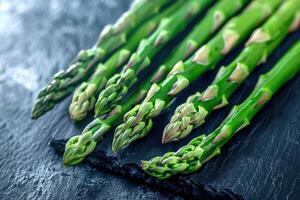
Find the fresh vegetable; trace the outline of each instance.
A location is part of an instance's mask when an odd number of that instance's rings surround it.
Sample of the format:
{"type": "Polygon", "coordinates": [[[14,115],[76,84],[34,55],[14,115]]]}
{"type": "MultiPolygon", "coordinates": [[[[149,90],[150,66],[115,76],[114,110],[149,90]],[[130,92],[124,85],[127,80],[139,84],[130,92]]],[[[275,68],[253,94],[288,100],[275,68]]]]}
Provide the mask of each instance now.
{"type": "Polygon", "coordinates": [[[88,112],[94,108],[96,101],[97,96],[104,87],[108,80],[116,71],[120,67],[127,62],[131,55],[136,49],[141,40],[147,38],[155,30],[162,19],[178,10],[179,7],[182,6],[183,1],[179,0],[171,6],[170,6],[160,14],[157,15],[149,20],[135,31],[128,40],[126,44],[111,56],[104,64],[100,63],[94,73],[88,81],[84,82],[76,89],[72,99],[72,102],[69,108],[69,112],[72,119],[76,121],[79,121],[85,118],[88,112]]]}
{"type": "Polygon", "coordinates": [[[184,30],[189,23],[193,19],[211,3],[212,3],[212,0],[186,0],[184,4],[173,14],[163,19],[158,28],[150,37],[142,41],[139,46],[137,51],[131,57],[128,63],[124,66],[123,71],[119,73],[114,75],[111,79],[109,79],[105,88],[100,94],[97,101],[95,109],[96,116],[100,116],[105,114],[111,111],[124,97],[128,92],[129,88],[138,80],[137,76],[144,68],[149,67],[154,56],[172,39],[177,35],[184,30]]]}
{"type": "MultiPolygon", "coordinates": [[[[219,2],[211,8],[201,22],[195,26],[193,30],[179,45],[171,54],[164,64],[159,67],[159,69],[146,79],[141,85],[129,98],[122,103],[116,106],[105,119],[98,119],[98,118],[93,121],[91,126],[87,127],[80,137],[84,137],[85,134],[93,135],[93,142],[98,143],[102,138],[105,133],[113,127],[117,125],[121,122],[122,118],[127,111],[132,108],[135,104],[140,102],[144,98],[152,83],[158,82],[164,78],[178,60],[182,60],[186,58],[190,54],[194,52],[198,46],[202,45],[214,32],[216,32],[221,25],[244,5],[248,2],[247,1],[233,0],[224,0],[219,2]],[[96,131],[99,134],[95,135],[96,131]],[[220,17],[222,19],[220,22],[220,17]],[[198,34],[200,32],[203,34],[198,34]]],[[[64,162],[68,165],[76,164],[82,161],[81,160],[77,160],[78,158],[85,159],[83,158],[94,150],[91,150],[83,155],[78,155],[75,153],[67,153],[66,149],[64,162]],[[77,159],[73,159],[74,156],[78,156],[77,159]]],[[[70,144],[65,147],[71,149],[77,143],[79,136],[74,136],[78,139],[70,140],[70,144]]],[[[68,151],[72,152],[72,150],[68,150],[68,151]]]]}
{"type": "MultiPolygon", "coordinates": [[[[179,61],[184,61],[187,59],[202,45],[212,36],[212,34],[216,33],[223,24],[235,14],[244,6],[250,1],[248,0],[223,0],[218,2],[209,9],[204,17],[193,29],[184,39],[170,54],[163,64],[159,68],[158,72],[154,75],[152,75],[148,82],[152,80],[151,82],[157,82],[157,80],[162,80],[169,72],[175,64],[179,61]]],[[[144,88],[149,89],[151,85],[144,88]]]]}
{"type": "Polygon", "coordinates": [[[87,156],[93,152],[96,147],[97,143],[101,141],[105,133],[106,133],[113,127],[117,125],[121,122],[123,115],[135,105],[141,101],[144,95],[142,87],[141,90],[139,90],[129,97],[130,98],[123,103],[117,106],[104,118],[99,117],[95,119],[90,123],[86,127],[81,134],[73,137],[69,139],[67,143],[65,148],[64,159],[64,165],[75,165],[81,163],[85,158],[87,156]]]}
{"type": "Polygon", "coordinates": [[[300,41],[267,73],[260,76],[255,88],[245,101],[239,105],[234,107],[229,115],[215,131],[208,135],[202,135],[194,139],[189,143],[181,148],[176,152],[169,152],[161,157],[156,157],[148,161],[142,161],[142,168],[149,174],[159,179],[165,179],[176,174],[185,174],[195,172],[204,164],[215,156],[219,154],[222,147],[240,130],[249,125],[251,120],[284,84],[295,76],[300,71],[300,61],[299,57],[300,53],[300,41]]]}
{"type": "Polygon", "coordinates": [[[294,21],[297,20],[297,13],[300,13],[300,0],[290,0],[283,4],[277,12],[261,27],[256,30],[252,35],[241,53],[229,66],[220,68],[218,74],[212,84],[201,94],[199,92],[189,97],[186,103],[179,106],[176,110],[170,122],[165,129],[162,141],[166,143],[179,140],[187,136],[191,131],[204,123],[206,116],[214,110],[226,106],[230,97],[257,66],[266,61],[267,57],[275,50],[287,34],[294,21]]]}
{"type": "Polygon", "coordinates": [[[142,104],[136,106],[124,116],[124,123],[118,126],[116,129],[113,141],[113,150],[117,151],[128,146],[130,143],[147,135],[152,126],[152,118],[160,114],[163,110],[167,108],[175,97],[179,93],[202,74],[215,68],[218,62],[223,58],[235,47],[243,42],[260,23],[264,21],[267,17],[271,15],[280,4],[281,0],[255,0],[242,13],[228,22],[218,34],[205,45],[200,48],[191,58],[184,62],[177,63],[164,81],[159,84],[153,84],[142,104]]]}
{"type": "Polygon", "coordinates": [[[162,8],[163,8],[173,1],[169,0],[136,0],[127,13],[124,13],[118,21],[113,25],[106,26],[101,33],[98,41],[94,48],[80,51],[78,55],[71,64],[67,70],[63,70],[54,75],[52,82],[48,86],[41,90],[34,105],[32,113],[32,118],[38,118],[46,112],[50,110],[60,101],[71,93],[79,83],[88,78],[92,70],[94,69],[98,62],[103,61],[107,56],[127,42],[128,37],[142,24],[148,19],[160,12],[162,8]]]}

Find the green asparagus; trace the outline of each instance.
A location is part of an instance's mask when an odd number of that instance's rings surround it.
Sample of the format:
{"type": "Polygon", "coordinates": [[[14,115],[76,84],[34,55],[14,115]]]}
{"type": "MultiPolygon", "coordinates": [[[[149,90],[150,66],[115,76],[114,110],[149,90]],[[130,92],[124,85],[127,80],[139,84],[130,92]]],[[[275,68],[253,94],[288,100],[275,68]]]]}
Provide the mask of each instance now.
{"type": "MultiPolygon", "coordinates": [[[[154,75],[151,76],[150,80],[160,80],[164,78],[169,72],[176,63],[181,60],[184,61],[190,57],[196,50],[208,40],[213,33],[217,32],[220,27],[229,19],[235,14],[244,6],[250,1],[248,0],[223,0],[219,1],[211,8],[209,10],[204,17],[193,29],[185,38],[170,54],[163,64],[159,68],[158,72],[154,75]]],[[[148,90],[151,85],[146,89],[148,90]]]]}
{"type": "Polygon", "coordinates": [[[127,100],[122,104],[117,106],[104,118],[99,117],[95,119],[90,123],[88,125],[83,131],[81,135],[74,136],[68,141],[65,148],[64,159],[64,165],[75,165],[81,163],[84,159],[87,156],[93,152],[97,144],[97,143],[101,141],[105,133],[106,133],[113,127],[117,125],[121,122],[123,115],[129,110],[136,104],[140,102],[143,98],[144,93],[142,89],[140,91],[136,92],[127,100]]]}
{"type": "Polygon", "coordinates": [[[160,114],[163,110],[167,108],[178,93],[179,93],[198,77],[209,70],[214,69],[219,61],[235,47],[246,39],[254,28],[258,26],[262,22],[280,5],[281,0],[256,0],[251,3],[247,9],[242,13],[228,22],[218,34],[205,45],[198,50],[193,57],[184,62],[180,62],[176,64],[165,80],[159,84],[153,84],[142,104],[136,106],[124,116],[124,123],[118,126],[115,131],[113,146],[114,151],[127,147],[130,143],[147,135],[152,126],[152,118],[160,114]]]}
{"type": "Polygon", "coordinates": [[[188,0],[181,7],[177,12],[162,20],[157,30],[148,38],[142,41],[139,46],[137,51],[131,57],[128,63],[124,66],[123,71],[119,73],[114,75],[107,83],[105,88],[99,95],[96,105],[95,110],[96,116],[100,116],[110,112],[112,108],[116,106],[124,97],[127,93],[129,89],[137,80],[137,76],[144,68],[149,67],[154,56],[172,39],[178,34],[184,30],[191,20],[195,18],[199,12],[203,11],[213,0],[188,0]]]}
{"type": "Polygon", "coordinates": [[[205,163],[215,156],[219,154],[222,147],[240,130],[249,125],[251,120],[256,114],[286,82],[293,78],[300,71],[300,61],[299,57],[300,53],[300,41],[267,73],[261,76],[255,88],[245,101],[239,105],[234,107],[229,115],[219,127],[215,131],[208,135],[202,135],[195,138],[185,146],[181,148],[176,152],[169,152],[161,157],[156,157],[148,161],[142,161],[141,167],[149,174],[159,179],[165,179],[176,174],[185,174],[195,172],[205,163]]]}
{"type": "Polygon", "coordinates": [[[163,135],[162,142],[166,143],[179,140],[187,136],[193,129],[198,127],[203,124],[206,117],[213,110],[221,108],[227,105],[230,97],[256,67],[267,59],[267,58],[281,42],[287,34],[290,27],[294,25],[293,22],[297,20],[297,11],[300,15],[300,0],[291,0],[283,4],[280,8],[262,27],[257,29],[252,35],[247,43],[245,48],[241,53],[229,66],[220,68],[218,74],[212,84],[201,94],[199,92],[189,97],[186,103],[179,106],[176,110],[170,122],[165,129],[163,135]]]}
{"type": "Polygon", "coordinates": [[[137,47],[140,41],[150,35],[155,30],[159,23],[164,17],[168,16],[173,13],[182,5],[182,1],[178,1],[169,7],[160,14],[150,19],[133,33],[126,44],[109,58],[110,59],[103,64],[101,62],[94,73],[91,77],[87,82],[83,82],[75,91],[73,97],[72,102],[69,108],[69,112],[72,119],[76,121],[79,121],[85,118],[88,112],[94,108],[96,102],[96,98],[99,93],[104,87],[108,80],[116,71],[120,67],[127,62],[129,58],[132,53],[137,47]]]}
{"type": "Polygon", "coordinates": [[[160,12],[161,9],[171,2],[171,0],[137,0],[129,10],[129,11],[122,15],[120,19],[113,25],[107,25],[101,33],[98,41],[94,48],[81,51],[71,64],[67,70],[63,70],[54,75],[52,82],[48,86],[41,90],[34,105],[32,113],[32,118],[37,118],[53,108],[57,103],[74,91],[76,85],[87,78],[93,70],[98,62],[102,61],[107,58],[107,56],[124,44],[135,29],[142,24],[148,19],[160,12]]]}
{"type": "MultiPolygon", "coordinates": [[[[86,134],[93,135],[93,142],[97,143],[101,140],[102,136],[112,127],[113,127],[119,124],[124,114],[136,104],[140,102],[144,98],[152,83],[157,82],[163,79],[180,58],[183,60],[190,54],[194,52],[198,46],[202,45],[213,33],[217,31],[220,26],[244,5],[249,1],[231,0],[224,0],[219,2],[209,10],[207,14],[199,24],[197,24],[193,30],[180,44],[171,54],[164,64],[160,66],[158,70],[151,75],[148,79],[144,81],[134,94],[129,97],[124,103],[116,106],[111,112],[107,118],[103,119],[97,119],[92,122],[92,126],[85,129],[81,136],[82,138],[86,134]],[[101,134],[94,135],[99,130],[101,130],[101,134]],[[198,34],[200,31],[202,34],[198,34]],[[220,17],[222,19],[220,22],[220,17]]],[[[66,145],[67,150],[64,157],[64,161],[66,165],[70,165],[79,163],[88,153],[87,152],[83,155],[80,156],[75,153],[70,153],[77,142],[79,137],[75,136],[78,139],[71,140],[68,145],[66,145]],[[72,156],[77,157],[75,160],[72,156]],[[81,158],[81,160],[76,159],[81,158]]],[[[92,152],[91,148],[88,149],[92,152]]]]}

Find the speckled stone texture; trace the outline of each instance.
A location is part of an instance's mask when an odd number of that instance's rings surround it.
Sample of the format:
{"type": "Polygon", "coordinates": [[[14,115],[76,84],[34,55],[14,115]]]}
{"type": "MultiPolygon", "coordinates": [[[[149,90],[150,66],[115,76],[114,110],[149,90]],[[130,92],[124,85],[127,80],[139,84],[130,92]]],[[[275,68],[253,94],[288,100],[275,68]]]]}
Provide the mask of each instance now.
{"type": "MultiPolygon", "coordinates": [[[[214,76],[215,72],[209,73],[203,78],[198,80],[185,92],[179,96],[171,109],[156,119],[154,129],[145,140],[137,142],[126,150],[116,155],[111,154],[111,132],[98,149],[98,153],[89,158],[89,162],[76,167],[63,167],[61,155],[48,146],[49,141],[58,150],[62,149],[65,139],[75,134],[79,134],[88,121],[75,125],[70,121],[67,110],[70,98],[65,100],[46,115],[35,121],[30,120],[31,106],[39,90],[50,81],[53,74],[68,65],[80,49],[91,47],[97,38],[98,34],[105,24],[115,21],[129,6],[131,0],[29,0],[25,1],[15,0],[0,0],[0,141],[0,199],[183,199],[174,193],[158,190],[155,186],[152,191],[147,187],[138,183],[142,181],[136,174],[140,172],[136,167],[141,159],[147,159],[171,150],[175,150],[196,135],[212,131],[228,113],[229,108],[218,111],[208,119],[207,124],[181,142],[168,145],[160,145],[162,130],[178,104],[182,103],[189,94],[199,89],[204,89],[214,76]],[[134,182],[130,182],[123,178],[101,172],[101,166],[109,166],[109,162],[113,163],[117,162],[123,167],[114,171],[117,175],[123,170],[127,177],[131,175],[134,182]],[[115,156],[107,160],[101,160],[100,155],[103,151],[105,156],[115,156]]],[[[222,155],[211,161],[197,174],[174,178],[178,181],[192,182],[196,189],[205,189],[210,194],[223,194],[235,198],[229,190],[223,190],[219,193],[219,189],[226,188],[240,195],[245,199],[273,199],[278,200],[287,199],[296,200],[300,195],[300,162],[299,157],[300,145],[300,93],[297,87],[300,83],[300,77],[298,76],[288,83],[253,121],[251,126],[244,130],[223,149],[222,155]]],[[[238,103],[248,94],[259,74],[268,70],[291,45],[294,41],[300,38],[299,31],[288,38],[273,55],[268,63],[259,68],[233,97],[231,102],[238,103]]],[[[238,51],[222,63],[228,63],[238,51]]]]}
{"type": "MultiPolygon", "coordinates": [[[[129,6],[129,0],[30,0],[23,1],[18,0],[0,0],[0,152],[0,199],[12,200],[17,199],[39,199],[43,200],[48,199],[98,199],[182,199],[173,195],[153,191],[144,186],[134,184],[118,177],[96,171],[93,167],[86,165],[73,168],[65,168],[62,164],[61,155],[56,154],[54,150],[48,146],[51,134],[61,127],[71,127],[71,123],[68,119],[67,112],[58,115],[55,110],[46,115],[44,120],[31,121],[30,116],[31,106],[39,89],[49,82],[51,77],[54,73],[68,64],[80,49],[91,47],[103,26],[110,22],[114,22],[129,6]],[[60,123],[61,119],[65,119],[64,123],[60,123]]],[[[66,108],[67,104],[63,104],[58,107],[66,108]]],[[[67,129],[59,129],[61,132],[67,129]]]]}

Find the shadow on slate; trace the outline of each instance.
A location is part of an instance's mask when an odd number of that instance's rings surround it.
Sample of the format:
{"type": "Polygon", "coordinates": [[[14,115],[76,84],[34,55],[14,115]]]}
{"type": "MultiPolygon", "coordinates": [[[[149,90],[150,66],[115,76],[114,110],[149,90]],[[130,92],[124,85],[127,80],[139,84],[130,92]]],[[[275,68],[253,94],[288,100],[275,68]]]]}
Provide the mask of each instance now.
{"type": "MultiPolygon", "coordinates": [[[[137,183],[147,184],[149,186],[161,191],[166,190],[177,193],[185,197],[196,199],[222,199],[239,200],[243,198],[229,190],[225,189],[217,189],[210,186],[197,183],[184,177],[179,177],[173,178],[169,180],[158,180],[144,173],[137,163],[123,163],[116,157],[107,155],[105,151],[97,150],[94,154],[86,159],[86,161],[101,170],[128,178],[137,183]]],[[[54,139],[50,141],[50,145],[60,152],[64,152],[64,146],[67,140],[61,139],[58,140],[54,139]]]]}
{"type": "MultiPolygon", "coordinates": [[[[294,42],[300,39],[300,31],[289,36],[272,55],[267,63],[257,68],[254,72],[230,100],[231,106],[215,112],[208,118],[206,123],[183,141],[166,145],[161,145],[161,138],[163,130],[177,106],[184,102],[187,97],[198,90],[202,91],[214,78],[216,71],[210,72],[196,81],[177,98],[172,106],[164,113],[154,120],[154,126],[150,134],[145,138],[136,142],[126,149],[116,154],[112,154],[111,147],[113,132],[108,133],[102,142],[98,144],[97,151],[85,160],[99,169],[123,176],[139,183],[144,183],[154,188],[180,193],[189,198],[208,199],[282,199],[300,196],[300,180],[299,176],[300,162],[298,158],[299,153],[300,131],[300,93],[298,87],[300,83],[300,77],[298,76],[281,89],[277,94],[254,119],[249,127],[233,138],[222,150],[222,154],[209,162],[195,174],[183,176],[176,176],[169,180],[159,181],[147,175],[139,168],[140,160],[146,160],[155,156],[159,156],[169,151],[175,151],[196,136],[213,131],[227,115],[232,105],[240,103],[251,91],[260,74],[268,71],[289,48],[294,42]]],[[[67,139],[83,130],[84,125],[81,124],[72,128],[72,132],[57,132],[53,134],[50,145],[62,154],[67,139]]],[[[219,66],[228,64],[238,53],[243,48],[240,47],[224,60],[219,66]]],[[[70,97],[54,112],[61,113],[66,112],[70,97]]]]}

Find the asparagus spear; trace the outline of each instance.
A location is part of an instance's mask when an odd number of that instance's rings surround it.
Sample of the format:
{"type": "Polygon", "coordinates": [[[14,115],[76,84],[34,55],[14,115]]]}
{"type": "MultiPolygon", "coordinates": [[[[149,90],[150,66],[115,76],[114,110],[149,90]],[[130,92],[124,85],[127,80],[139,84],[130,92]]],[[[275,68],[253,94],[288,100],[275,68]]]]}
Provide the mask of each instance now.
{"type": "MultiPolygon", "coordinates": [[[[105,119],[95,119],[91,126],[85,129],[80,138],[83,138],[87,134],[93,135],[93,144],[94,144],[100,141],[102,137],[110,128],[119,124],[124,114],[136,104],[140,102],[146,95],[153,82],[157,82],[163,79],[177,61],[181,59],[185,59],[188,55],[193,53],[197,47],[201,45],[209,38],[212,33],[216,32],[221,25],[244,5],[249,1],[247,0],[224,0],[219,2],[209,10],[207,14],[201,22],[197,24],[193,30],[180,44],[171,54],[164,64],[146,80],[142,84],[123,104],[117,105],[105,119]],[[97,135],[94,134],[99,131],[97,135]]],[[[75,144],[80,140],[83,145],[84,141],[77,136],[74,136],[78,139],[71,140],[67,146],[66,144],[66,152],[64,158],[65,164],[70,165],[79,163],[88,153],[86,151],[84,155],[79,155],[76,153],[69,153],[74,151],[75,144]],[[71,158],[76,156],[77,158],[71,158]],[[81,160],[78,160],[79,157],[81,160]]],[[[90,137],[85,137],[89,140],[90,140],[90,137]]],[[[91,149],[89,153],[93,152],[91,149]]]]}
{"type": "Polygon", "coordinates": [[[96,147],[97,143],[101,141],[105,133],[106,133],[113,127],[117,125],[121,122],[123,115],[136,104],[140,102],[144,96],[144,92],[143,92],[145,88],[141,88],[140,90],[136,92],[132,95],[122,104],[117,106],[104,118],[99,117],[95,119],[90,123],[86,127],[83,131],[81,135],[73,136],[75,137],[70,138],[66,145],[65,149],[64,158],[64,165],[75,165],[81,163],[85,157],[92,153],[96,147]]]}
{"type": "Polygon", "coordinates": [[[126,95],[129,89],[137,80],[137,76],[144,68],[149,67],[154,56],[172,39],[179,33],[184,30],[189,23],[197,14],[205,9],[213,0],[187,0],[177,12],[170,16],[162,20],[157,30],[148,38],[142,41],[139,46],[137,51],[131,57],[128,63],[124,66],[123,71],[119,73],[114,75],[107,83],[106,87],[100,94],[97,101],[95,109],[96,116],[100,116],[109,112],[110,112],[112,108],[116,106],[119,101],[126,95]]]}
{"type": "Polygon", "coordinates": [[[171,2],[171,0],[137,0],[127,12],[123,14],[119,20],[113,25],[106,26],[101,33],[98,41],[94,48],[81,51],[79,53],[67,70],[63,70],[54,75],[52,82],[48,86],[41,90],[34,105],[32,113],[32,118],[37,118],[53,108],[57,103],[67,96],[74,90],[76,85],[88,77],[90,73],[98,62],[102,61],[110,54],[121,46],[127,41],[127,37],[139,26],[157,13],[159,13],[161,9],[171,2]]]}
{"type": "MultiPolygon", "coordinates": [[[[143,85],[147,84],[148,85],[155,80],[156,81],[163,78],[170,70],[170,68],[180,60],[184,60],[190,56],[200,45],[204,43],[205,40],[214,32],[229,18],[234,14],[244,5],[249,1],[247,0],[223,0],[225,1],[220,1],[214,6],[210,9],[205,17],[193,30],[184,40],[179,46],[174,49],[169,57],[163,65],[159,69],[156,74],[149,77],[147,82],[146,80],[143,85]],[[201,32],[201,35],[198,33],[201,32]]],[[[143,91],[148,90],[150,86],[146,86],[148,87],[143,87],[143,91]]],[[[87,92],[85,92],[85,97],[83,102],[87,102],[85,99],[90,97],[86,96],[87,92]]],[[[87,84],[83,84],[82,88],[87,88],[87,84]]],[[[83,113],[87,113],[84,109],[83,113]]],[[[93,99],[95,94],[93,92],[93,99]]],[[[74,95],[77,97],[79,95],[74,95]]],[[[92,108],[87,106],[86,106],[88,108],[92,108]]]]}
{"type": "Polygon", "coordinates": [[[127,62],[129,58],[132,53],[137,47],[140,41],[145,38],[149,36],[155,30],[159,23],[163,18],[168,16],[178,9],[182,5],[182,1],[178,1],[175,3],[160,14],[150,19],[133,33],[126,44],[109,58],[104,64],[100,63],[94,73],[88,81],[84,82],[76,89],[73,97],[72,102],[69,108],[69,112],[72,119],[76,121],[79,121],[85,118],[88,112],[93,109],[96,102],[96,97],[99,93],[104,87],[108,80],[116,71],[120,67],[127,62]]]}
{"type": "MultiPolygon", "coordinates": [[[[170,54],[163,64],[159,68],[158,72],[154,76],[153,74],[149,80],[160,80],[164,78],[169,72],[176,63],[180,60],[184,61],[190,57],[200,46],[204,44],[204,42],[208,40],[213,33],[217,32],[220,27],[238,11],[250,1],[248,0],[223,0],[218,2],[212,7],[211,7],[204,17],[193,29],[185,38],[170,54]]],[[[148,90],[151,85],[146,89],[148,90]]]]}
{"type": "Polygon", "coordinates": [[[180,62],[176,64],[165,80],[159,84],[153,84],[142,104],[136,106],[124,116],[124,123],[120,125],[116,128],[113,143],[113,150],[117,151],[122,148],[126,147],[134,141],[147,135],[152,126],[152,118],[160,114],[171,103],[175,96],[197,78],[204,73],[215,68],[218,62],[235,47],[246,39],[254,28],[267,18],[279,5],[281,1],[279,0],[256,0],[251,3],[248,8],[238,16],[230,20],[216,36],[198,50],[193,57],[184,62],[180,62]]]}
{"type": "Polygon", "coordinates": [[[176,110],[170,122],[166,127],[164,131],[162,142],[166,143],[179,140],[187,136],[193,129],[198,127],[203,124],[206,117],[212,110],[222,108],[228,104],[228,99],[259,64],[265,61],[272,52],[281,42],[287,34],[294,21],[297,20],[297,12],[300,13],[300,0],[291,0],[283,4],[280,8],[262,27],[257,29],[252,35],[247,43],[245,48],[241,53],[229,66],[220,68],[218,74],[212,84],[201,94],[199,92],[189,97],[186,103],[179,106],[176,110]]]}
{"type": "MultiPolygon", "coordinates": [[[[135,29],[157,14],[161,12],[166,6],[172,5],[172,0],[135,0],[128,11],[122,15],[118,21],[113,25],[107,25],[101,33],[97,42],[98,47],[103,45],[114,50],[118,48],[127,42],[128,36],[135,31],[135,29]]],[[[174,1],[177,2],[178,0],[174,1]]]]}
{"type": "Polygon", "coordinates": [[[170,152],[161,157],[156,157],[148,161],[142,161],[142,168],[150,175],[160,179],[164,179],[176,174],[185,174],[197,171],[201,166],[212,158],[220,153],[220,149],[240,130],[249,125],[251,120],[256,114],[286,82],[293,78],[300,71],[300,61],[299,57],[300,53],[300,42],[298,42],[269,72],[261,76],[255,88],[245,101],[239,105],[234,107],[229,115],[219,127],[215,131],[208,135],[202,135],[193,139],[191,142],[181,148],[176,152],[170,152]]]}

